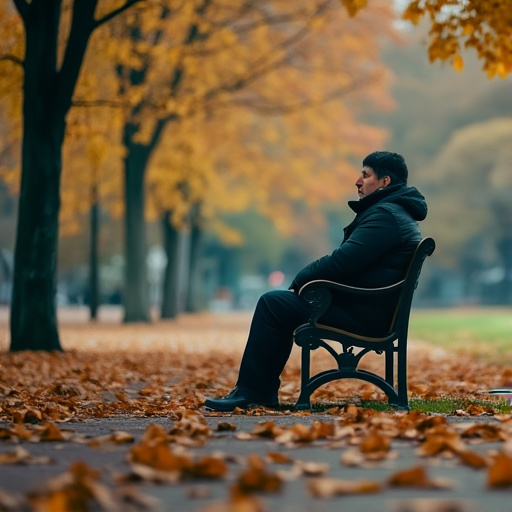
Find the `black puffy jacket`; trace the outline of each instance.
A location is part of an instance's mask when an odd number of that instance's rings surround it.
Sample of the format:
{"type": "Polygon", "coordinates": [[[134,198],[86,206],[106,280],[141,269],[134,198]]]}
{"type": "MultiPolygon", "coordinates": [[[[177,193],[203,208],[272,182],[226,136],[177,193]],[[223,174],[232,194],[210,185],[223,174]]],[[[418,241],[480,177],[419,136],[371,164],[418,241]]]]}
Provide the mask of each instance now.
{"type": "MultiPolygon", "coordinates": [[[[391,185],[362,198],[358,201],[349,201],[349,205],[356,214],[355,219],[344,230],[344,238],[340,246],[330,254],[316,260],[309,264],[297,274],[290,288],[296,291],[307,282],[319,279],[329,280],[360,287],[380,287],[389,285],[403,278],[413,252],[421,237],[417,221],[423,220],[427,214],[427,205],[424,197],[416,188],[403,185],[391,185]]],[[[374,328],[368,329],[368,335],[382,329],[382,321],[390,315],[385,304],[365,304],[365,315],[360,312],[361,305],[354,301],[349,308],[349,316],[361,326],[361,322],[368,324],[368,314],[378,317],[372,323],[374,328]]],[[[343,309],[347,312],[347,304],[342,304],[343,309]]]]}

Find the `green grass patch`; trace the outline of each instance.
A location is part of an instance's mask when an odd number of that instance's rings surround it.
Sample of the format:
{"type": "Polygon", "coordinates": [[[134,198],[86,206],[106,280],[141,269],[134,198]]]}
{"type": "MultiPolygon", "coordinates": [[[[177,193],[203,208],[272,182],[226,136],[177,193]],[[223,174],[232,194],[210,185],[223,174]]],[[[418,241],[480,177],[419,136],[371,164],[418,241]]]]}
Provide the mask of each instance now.
{"type": "MultiPolygon", "coordinates": [[[[455,415],[459,411],[469,411],[473,408],[480,409],[493,414],[508,414],[512,412],[512,408],[505,399],[501,399],[496,401],[454,398],[448,397],[443,397],[436,399],[410,399],[409,404],[410,410],[416,410],[428,414],[434,414],[455,415]]],[[[368,401],[363,401],[360,407],[381,411],[392,411],[393,409],[386,402],[368,401]]]]}
{"type": "MultiPolygon", "coordinates": [[[[495,400],[486,400],[462,398],[444,397],[440,397],[435,399],[428,399],[412,398],[408,401],[410,410],[417,410],[423,413],[428,414],[457,415],[459,411],[466,411],[471,414],[471,410],[478,414],[478,411],[490,414],[508,414],[512,413],[512,407],[506,400],[502,398],[495,400]]],[[[356,400],[352,403],[360,407],[380,412],[392,412],[396,410],[388,405],[387,401],[376,401],[356,400]]],[[[312,402],[310,410],[314,413],[321,413],[337,407],[345,405],[322,402],[312,402]]],[[[289,409],[293,409],[293,404],[282,404],[283,410],[289,409]]]]}
{"type": "Polygon", "coordinates": [[[411,314],[409,329],[409,338],[419,340],[450,349],[464,350],[481,354],[489,354],[496,353],[500,355],[508,354],[512,355],[512,308],[468,308],[460,309],[442,309],[430,310],[414,309],[411,314]]]}

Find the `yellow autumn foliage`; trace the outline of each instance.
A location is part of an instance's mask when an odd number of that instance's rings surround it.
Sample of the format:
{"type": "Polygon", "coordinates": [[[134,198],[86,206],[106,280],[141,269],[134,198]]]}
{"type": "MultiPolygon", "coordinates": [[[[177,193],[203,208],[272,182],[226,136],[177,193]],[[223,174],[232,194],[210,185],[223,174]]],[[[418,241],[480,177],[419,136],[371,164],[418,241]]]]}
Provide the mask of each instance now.
{"type": "Polygon", "coordinates": [[[447,2],[443,0],[415,0],[408,3],[402,18],[414,24],[418,24],[423,17],[427,17],[431,26],[429,34],[429,57],[431,61],[439,60],[450,61],[454,68],[460,71],[463,63],[460,54],[461,49],[466,48],[473,49],[483,62],[483,69],[491,79],[496,76],[503,78],[512,72],[512,3],[508,0],[498,0],[491,2],[484,0],[470,0],[463,2],[447,2]]]}

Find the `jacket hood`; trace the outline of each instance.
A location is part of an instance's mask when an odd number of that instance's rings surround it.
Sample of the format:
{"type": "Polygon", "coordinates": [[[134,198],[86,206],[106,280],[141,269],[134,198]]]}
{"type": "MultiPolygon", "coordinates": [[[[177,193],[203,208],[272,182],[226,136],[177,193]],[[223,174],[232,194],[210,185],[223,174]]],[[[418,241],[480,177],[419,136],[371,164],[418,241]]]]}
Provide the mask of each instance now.
{"type": "Polygon", "coordinates": [[[400,184],[398,185],[392,185],[376,191],[369,195],[357,201],[349,201],[347,205],[357,214],[362,213],[372,206],[378,204],[396,204],[402,207],[415,221],[421,221],[426,218],[428,210],[427,204],[425,198],[415,187],[400,184]]]}

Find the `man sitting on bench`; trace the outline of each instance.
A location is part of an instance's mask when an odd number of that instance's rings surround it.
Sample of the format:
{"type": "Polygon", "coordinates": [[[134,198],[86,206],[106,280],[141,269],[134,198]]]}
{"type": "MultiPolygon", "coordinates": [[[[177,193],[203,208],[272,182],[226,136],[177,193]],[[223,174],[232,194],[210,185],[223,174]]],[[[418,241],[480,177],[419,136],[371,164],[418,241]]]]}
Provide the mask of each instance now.
{"type": "MultiPolygon", "coordinates": [[[[421,237],[417,221],[424,220],[428,212],[424,196],[414,187],[407,186],[408,170],[403,155],[386,151],[376,151],[363,159],[361,175],[355,183],[360,200],[347,203],[357,216],[345,229],[342,244],[330,254],[313,261],[297,274],[288,290],[269,291],[260,297],[254,313],[235,388],[226,397],[206,399],[205,406],[212,410],[228,412],[237,407],[264,406],[277,407],[281,374],[292,350],[294,330],[309,319],[311,307],[297,292],[307,282],[320,279],[333,281],[356,287],[385,287],[403,279],[412,255],[421,237]]],[[[389,326],[393,304],[372,302],[363,299],[334,303],[324,317],[347,331],[353,329],[366,335],[377,336],[389,326]]]]}

